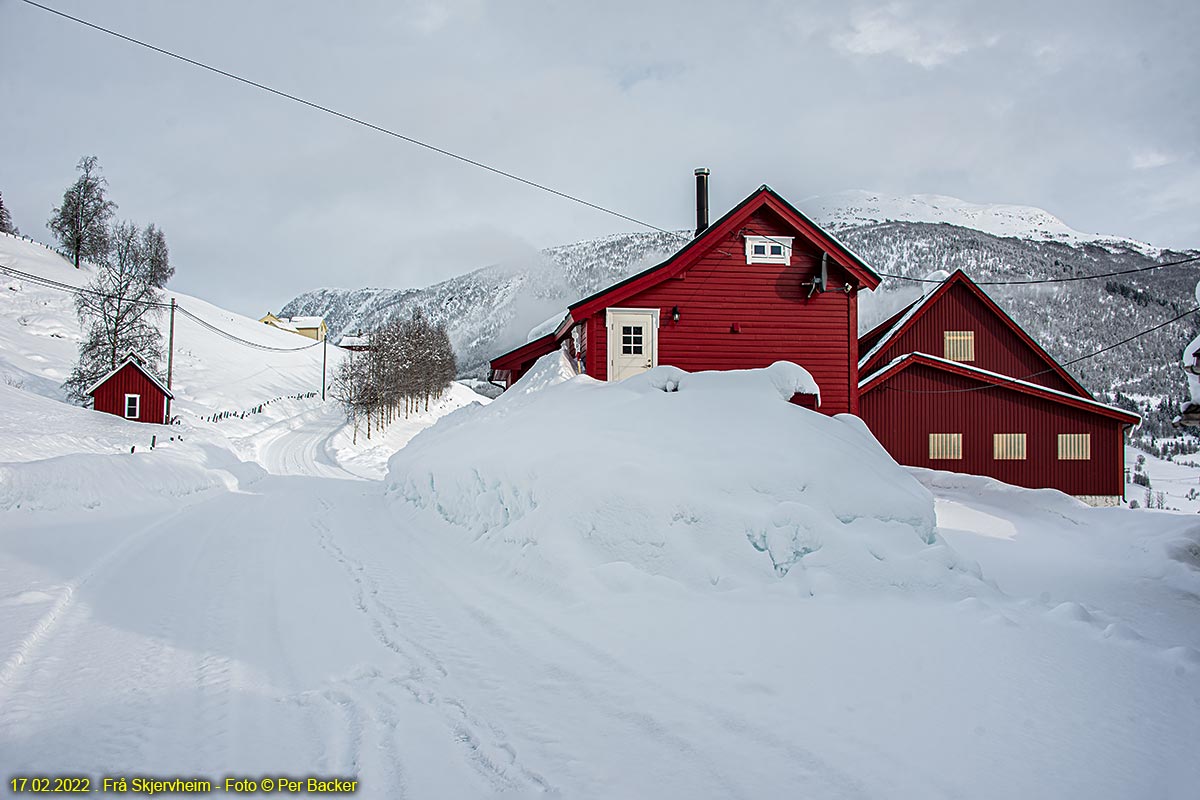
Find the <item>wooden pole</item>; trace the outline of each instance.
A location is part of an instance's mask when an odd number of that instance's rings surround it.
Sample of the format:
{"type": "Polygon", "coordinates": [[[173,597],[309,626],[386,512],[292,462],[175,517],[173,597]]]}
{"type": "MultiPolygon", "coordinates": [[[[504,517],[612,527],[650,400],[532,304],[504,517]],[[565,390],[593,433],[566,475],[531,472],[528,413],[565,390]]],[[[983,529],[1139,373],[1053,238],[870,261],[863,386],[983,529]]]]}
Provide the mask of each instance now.
{"type": "Polygon", "coordinates": [[[321,397],[323,402],[326,400],[326,371],[327,349],[327,333],[322,339],[323,343],[322,362],[322,382],[321,397]]]}
{"type": "MultiPolygon", "coordinates": [[[[170,303],[169,345],[168,354],[167,388],[170,392],[172,385],[173,361],[173,348],[176,299],[172,297],[170,303]]],[[[166,420],[169,424],[170,419],[171,399],[169,395],[166,399],[166,420]]]]}

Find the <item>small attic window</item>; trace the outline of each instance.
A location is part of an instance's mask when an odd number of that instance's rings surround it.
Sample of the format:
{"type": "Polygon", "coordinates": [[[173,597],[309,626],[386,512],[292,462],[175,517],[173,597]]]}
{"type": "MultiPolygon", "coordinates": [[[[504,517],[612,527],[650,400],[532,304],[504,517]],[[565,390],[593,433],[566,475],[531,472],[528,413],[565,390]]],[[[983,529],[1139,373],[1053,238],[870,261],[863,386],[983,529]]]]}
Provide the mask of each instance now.
{"type": "Polygon", "coordinates": [[[746,236],[746,264],[762,263],[790,264],[793,237],[786,237],[746,236]]]}

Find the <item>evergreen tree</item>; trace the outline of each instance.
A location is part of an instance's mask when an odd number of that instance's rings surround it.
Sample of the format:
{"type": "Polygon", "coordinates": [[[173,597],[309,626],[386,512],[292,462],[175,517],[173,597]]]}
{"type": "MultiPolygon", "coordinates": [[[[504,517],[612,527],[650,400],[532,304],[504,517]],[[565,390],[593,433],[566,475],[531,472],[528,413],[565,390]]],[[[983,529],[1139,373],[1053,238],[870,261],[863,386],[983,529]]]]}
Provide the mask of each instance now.
{"type": "Polygon", "coordinates": [[[81,159],[77,167],[81,174],[74,184],[64,193],[61,205],[53,210],[52,215],[47,224],[66,254],[72,258],[74,265],[78,268],[81,260],[86,259],[96,262],[102,261],[109,247],[108,234],[108,224],[116,208],[116,204],[106,198],[107,181],[101,174],[97,158],[92,155],[81,159]]]}
{"type": "Polygon", "coordinates": [[[19,231],[12,222],[9,210],[4,204],[2,194],[0,194],[0,232],[15,235],[19,235],[19,231]]]}
{"type": "Polygon", "coordinates": [[[111,248],[100,264],[96,275],[76,300],[77,313],[87,333],[80,345],[77,365],[63,386],[71,397],[81,403],[86,401],[85,390],[107,372],[115,368],[125,356],[132,352],[142,358],[147,368],[153,370],[163,356],[163,341],[155,321],[161,300],[158,288],[153,282],[142,234],[133,223],[124,222],[114,225],[106,234],[106,240],[111,242],[111,248]]]}

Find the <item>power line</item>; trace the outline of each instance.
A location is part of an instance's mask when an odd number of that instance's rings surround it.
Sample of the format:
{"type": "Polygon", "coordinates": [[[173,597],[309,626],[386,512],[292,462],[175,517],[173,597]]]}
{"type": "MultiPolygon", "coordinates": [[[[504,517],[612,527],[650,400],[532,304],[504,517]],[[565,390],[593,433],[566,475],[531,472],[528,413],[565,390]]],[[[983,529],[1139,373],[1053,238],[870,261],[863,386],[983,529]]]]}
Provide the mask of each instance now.
{"type": "MultiPolygon", "coordinates": [[[[1174,261],[1160,263],[1142,267],[1090,275],[1047,278],[1033,278],[1024,280],[992,281],[972,281],[978,286],[1013,286],[1077,282],[1146,272],[1163,268],[1182,265],[1200,261],[1200,255],[1174,261]]],[[[880,277],[918,283],[942,284],[944,279],[928,278],[919,278],[896,274],[876,272],[880,277]]],[[[769,235],[750,229],[745,229],[756,235],[761,236],[771,242],[786,247],[784,243],[774,239],[769,235]]]]}
{"type": "Polygon", "coordinates": [[[110,300],[119,300],[130,304],[141,305],[157,308],[169,308],[169,304],[161,301],[139,300],[112,295],[96,290],[85,287],[78,287],[62,282],[18,270],[0,263],[0,270],[20,279],[46,287],[88,297],[93,297],[110,300]]]}
{"type": "MultiPolygon", "coordinates": [[[[170,303],[159,301],[138,300],[109,294],[84,287],[76,287],[69,284],[18,270],[6,265],[0,264],[0,270],[20,279],[48,288],[73,294],[99,298],[105,300],[117,300],[134,305],[143,305],[151,308],[166,309],[170,308],[170,303]]],[[[203,319],[177,303],[176,310],[213,332],[233,341],[259,350],[273,352],[295,352],[309,349],[320,344],[322,340],[318,340],[312,344],[294,348],[275,347],[258,343],[236,336],[203,319]]]]}
{"type": "Polygon", "coordinates": [[[152,51],[333,116],[352,123],[395,138],[528,186],[659,232],[671,234],[672,232],[609,208],[499,168],[348,114],[253,80],[132,37],[31,0],[20,0],[28,5],[152,51]]]}
{"type": "Polygon", "coordinates": [[[177,306],[177,310],[207,329],[228,339],[259,350],[273,352],[295,352],[309,349],[322,344],[322,340],[316,340],[311,344],[294,348],[284,348],[265,345],[241,338],[218,327],[204,320],[182,306],[177,306]]]}
{"type": "MultiPolygon", "coordinates": [[[[1153,327],[1146,329],[1118,342],[1111,344],[1093,352],[1059,364],[1064,368],[1095,357],[1129,343],[1133,341],[1170,325],[1200,310],[1200,306],[1197,306],[1153,327]]],[[[1002,385],[986,385],[960,389],[928,390],[905,389],[888,386],[881,387],[890,391],[907,394],[935,395],[944,394],[959,394],[998,388],[1002,388],[1002,385]]],[[[1056,371],[1053,367],[1018,378],[1000,375],[1007,383],[1023,382],[1056,371]]]]}
{"type": "MultiPolygon", "coordinates": [[[[417,146],[528,186],[624,220],[654,231],[667,234],[685,241],[690,241],[692,237],[672,231],[494,166],[290,93],[166,49],[31,0],[20,0],[25,4],[135,45],[352,123],[417,146]]],[[[1095,275],[1008,281],[976,281],[977,285],[994,286],[1049,284],[1083,281],[1132,274],[1199,261],[1200,255],[1191,258],[1133,269],[1095,275]]],[[[877,273],[880,277],[918,283],[940,283],[936,279],[920,278],[888,273],[877,273]]],[[[767,236],[763,237],[777,244],[783,244],[767,236]]]]}
{"type": "MultiPolygon", "coordinates": [[[[1175,261],[1159,263],[1144,267],[1091,275],[1006,281],[974,281],[976,285],[985,286],[1007,286],[1064,283],[1091,280],[1146,272],[1167,267],[1177,266],[1200,261],[1200,255],[1175,261]]],[[[921,283],[943,283],[941,279],[920,278],[884,273],[878,273],[882,277],[921,283]]]]}

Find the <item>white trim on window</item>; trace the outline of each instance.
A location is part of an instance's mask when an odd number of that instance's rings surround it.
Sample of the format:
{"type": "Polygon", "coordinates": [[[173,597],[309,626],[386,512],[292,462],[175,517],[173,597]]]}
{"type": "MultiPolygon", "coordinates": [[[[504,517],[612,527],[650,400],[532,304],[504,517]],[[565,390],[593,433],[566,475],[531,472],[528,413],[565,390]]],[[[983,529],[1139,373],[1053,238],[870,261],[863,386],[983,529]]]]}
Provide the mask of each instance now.
{"type": "Polygon", "coordinates": [[[138,419],[140,416],[140,394],[124,394],[124,415],[126,419],[138,419]],[[132,413],[130,413],[131,409],[131,400],[133,401],[132,406],[132,413]]]}
{"type": "Polygon", "coordinates": [[[746,235],[745,240],[746,264],[763,263],[790,264],[791,260],[793,237],[771,236],[754,236],[746,235]]]}

